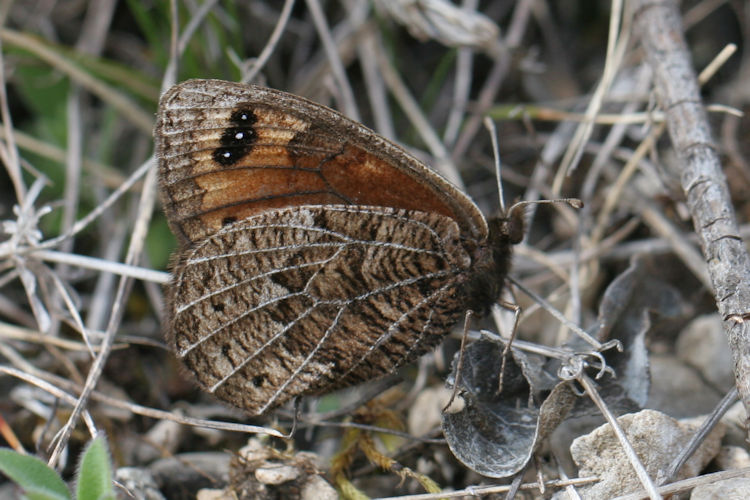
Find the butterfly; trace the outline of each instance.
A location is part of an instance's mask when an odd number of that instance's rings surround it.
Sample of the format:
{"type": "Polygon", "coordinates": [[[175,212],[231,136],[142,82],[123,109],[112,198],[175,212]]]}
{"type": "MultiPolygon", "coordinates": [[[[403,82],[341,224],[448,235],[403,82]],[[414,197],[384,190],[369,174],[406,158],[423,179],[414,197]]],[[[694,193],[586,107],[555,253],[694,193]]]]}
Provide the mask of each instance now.
{"type": "Polygon", "coordinates": [[[172,279],[166,290],[165,332],[172,349],[206,391],[256,416],[301,395],[320,395],[385,375],[434,348],[469,309],[483,315],[500,295],[510,262],[511,246],[523,239],[523,218],[509,213],[487,220],[468,196],[399,146],[337,112],[298,96],[264,87],[214,80],[190,80],[170,88],[160,100],[155,131],[155,153],[158,160],[159,193],[171,229],[180,243],[173,258],[172,279]]]}

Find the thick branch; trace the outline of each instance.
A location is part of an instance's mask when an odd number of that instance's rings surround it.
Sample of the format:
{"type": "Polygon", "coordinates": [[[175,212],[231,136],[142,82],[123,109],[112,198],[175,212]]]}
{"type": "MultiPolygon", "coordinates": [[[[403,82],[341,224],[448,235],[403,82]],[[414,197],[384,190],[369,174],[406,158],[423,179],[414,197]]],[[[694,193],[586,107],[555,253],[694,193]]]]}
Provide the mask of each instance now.
{"type": "Polygon", "coordinates": [[[726,181],[714,144],[683,34],[677,3],[671,0],[657,1],[634,0],[631,4],[633,11],[635,32],[640,38],[648,63],[653,68],[655,91],[665,113],[670,137],[681,163],[681,183],[700,243],[710,277],[716,302],[733,355],[737,387],[746,410],[750,415],[750,325],[746,324],[750,321],[750,262],[745,245],[740,236],[726,181]]]}

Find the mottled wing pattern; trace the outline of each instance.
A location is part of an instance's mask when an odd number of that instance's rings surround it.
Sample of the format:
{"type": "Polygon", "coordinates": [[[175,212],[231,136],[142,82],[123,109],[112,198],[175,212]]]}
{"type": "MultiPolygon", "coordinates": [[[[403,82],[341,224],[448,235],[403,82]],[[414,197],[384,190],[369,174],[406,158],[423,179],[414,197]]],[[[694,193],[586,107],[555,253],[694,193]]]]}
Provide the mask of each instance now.
{"type": "Polygon", "coordinates": [[[487,226],[482,214],[469,198],[402,149],[359,124],[328,108],[299,97],[271,89],[216,80],[191,80],[175,86],[164,95],[160,103],[155,134],[156,154],[160,161],[160,192],[172,229],[184,245],[198,241],[216,232],[225,224],[273,209],[303,205],[335,205],[384,206],[437,213],[454,219],[464,235],[479,241],[487,237],[487,226]]]}
{"type": "Polygon", "coordinates": [[[229,224],[180,254],[174,270],[174,282],[170,290],[170,339],[176,352],[204,388],[226,401],[257,415],[298,395],[322,393],[381,376],[433,347],[464,312],[460,288],[471,262],[462,245],[459,227],[454,220],[439,214],[378,207],[331,205],[297,207],[266,212],[229,224]]]}
{"type": "MultiPolygon", "coordinates": [[[[477,284],[471,258],[494,256],[486,251],[489,229],[484,217],[468,197],[401,148],[334,111],[302,98],[270,89],[215,80],[192,80],[173,87],[160,100],[155,135],[161,196],[170,225],[180,241],[168,295],[167,332],[175,351],[205,389],[252,414],[260,414],[298,395],[322,393],[383,375],[434,346],[463,313],[477,284]]],[[[479,272],[483,275],[493,266],[484,265],[479,272]]]]}

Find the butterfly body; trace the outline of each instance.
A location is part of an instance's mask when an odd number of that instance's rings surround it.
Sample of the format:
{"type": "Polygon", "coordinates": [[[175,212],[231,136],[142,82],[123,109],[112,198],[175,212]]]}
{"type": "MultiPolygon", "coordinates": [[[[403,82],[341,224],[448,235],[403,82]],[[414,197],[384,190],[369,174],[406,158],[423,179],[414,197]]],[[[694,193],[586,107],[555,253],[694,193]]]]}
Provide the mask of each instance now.
{"type": "Polygon", "coordinates": [[[155,133],[161,196],[171,227],[181,243],[173,264],[173,280],[167,290],[166,334],[175,351],[202,386],[220,398],[257,415],[302,394],[320,394],[382,376],[433,348],[469,308],[482,313],[498,298],[509,263],[511,245],[519,240],[516,218],[487,221],[468,197],[405,151],[366,128],[329,109],[296,96],[269,89],[213,80],[192,80],[172,88],[161,100],[155,133]]]}

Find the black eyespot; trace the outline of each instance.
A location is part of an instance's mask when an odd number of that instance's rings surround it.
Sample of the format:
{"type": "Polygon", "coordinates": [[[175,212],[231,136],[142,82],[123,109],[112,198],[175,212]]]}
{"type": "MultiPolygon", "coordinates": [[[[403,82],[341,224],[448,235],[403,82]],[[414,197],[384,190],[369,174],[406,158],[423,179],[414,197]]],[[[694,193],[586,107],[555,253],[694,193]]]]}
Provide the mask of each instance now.
{"type": "Polygon", "coordinates": [[[258,375],[252,378],[252,384],[256,387],[260,387],[264,384],[266,379],[265,375],[258,375]]]}
{"type": "Polygon", "coordinates": [[[231,114],[229,122],[232,125],[224,130],[220,139],[221,147],[217,148],[213,153],[213,159],[222,166],[228,166],[236,163],[251,151],[258,135],[256,131],[253,127],[257,120],[256,115],[248,108],[243,107],[236,110],[231,114]]]}

